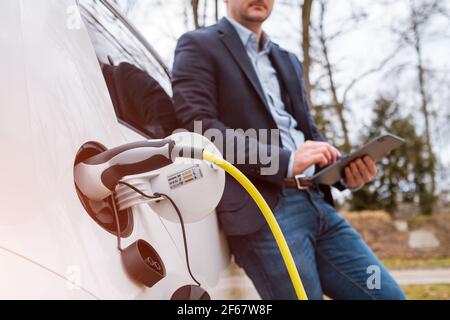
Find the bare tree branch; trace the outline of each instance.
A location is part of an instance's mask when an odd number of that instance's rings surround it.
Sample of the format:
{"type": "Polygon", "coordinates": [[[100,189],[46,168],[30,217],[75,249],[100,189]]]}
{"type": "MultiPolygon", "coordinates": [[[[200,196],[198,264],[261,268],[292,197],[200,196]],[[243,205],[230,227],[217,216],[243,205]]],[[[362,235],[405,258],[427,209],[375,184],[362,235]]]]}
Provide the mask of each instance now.
{"type": "Polygon", "coordinates": [[[345,104],[347,103],[347,97],[352,88],[359,82],[366,78],[367,77],[377,72],[382,71],[387,64],[391,61],[392,61],[395,56],[397,56],[400,51],[401,51],[402,46],[401,44],[389,55],[377,66],[366,71],[358,76],[351,81],[344,91],[342,100],[344,105],[345,104]]]}

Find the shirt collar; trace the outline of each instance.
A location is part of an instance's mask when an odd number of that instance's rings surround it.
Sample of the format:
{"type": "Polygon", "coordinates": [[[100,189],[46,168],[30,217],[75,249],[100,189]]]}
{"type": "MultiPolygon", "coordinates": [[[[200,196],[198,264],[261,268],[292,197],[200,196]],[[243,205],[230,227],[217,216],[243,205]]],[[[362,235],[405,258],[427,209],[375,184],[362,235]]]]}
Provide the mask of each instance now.
{"type": "MultiPolygon", "coordinates": [[[[258,51],[259,40],[257,34],[245,27],[241,24],[233,19],[229,17],[225,17],[232,25],[236,31],[239,37],[246,48],[250,46],[257,51],[258,51]]],[[[264,42],[263,47],[261,51],[269,51],[271,43],[270,39],[267,34],[263,30],[262,38],[264,42]]]]}

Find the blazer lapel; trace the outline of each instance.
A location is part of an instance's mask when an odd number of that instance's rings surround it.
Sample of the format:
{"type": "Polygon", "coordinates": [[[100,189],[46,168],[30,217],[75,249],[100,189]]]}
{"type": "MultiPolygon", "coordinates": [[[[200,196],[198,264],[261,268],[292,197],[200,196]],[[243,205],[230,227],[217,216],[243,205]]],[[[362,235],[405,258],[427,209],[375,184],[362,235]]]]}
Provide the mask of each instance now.
{"type": "Polygon", "coordinates": [[[292,115],[297,121],[299,129],[304,133],[305,137],[310,138],[312,137],[311,130],[303,103],[303,93],[301,89],[301,81],[294,70],[294,66],[291,61],[288,52],[281,50],[278,46],[274,44],[271,50],[271,59],[278,74],[278,78],[282,81],[292,101],[292,115]]]}
{"type": "Polygon", "coordinates": [[[242,42],[237,33],[231,24],[224,18],[222,18],[218,25],[221,38],[227,48],[230,52],[236,62],[240,67],[251,83],[255,89],[258,95],[269,112],[269,107],[260,82],[254,69],[250,59],[242,42]]]}

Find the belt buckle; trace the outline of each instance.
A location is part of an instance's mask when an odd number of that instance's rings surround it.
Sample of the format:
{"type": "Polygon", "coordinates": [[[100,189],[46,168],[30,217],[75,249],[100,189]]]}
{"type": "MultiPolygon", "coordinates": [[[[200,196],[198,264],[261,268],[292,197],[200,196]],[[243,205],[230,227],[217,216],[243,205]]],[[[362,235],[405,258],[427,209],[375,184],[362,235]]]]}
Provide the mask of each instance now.
{"type": "Polygon", "coordinates": [[[301,174],[294,176],[294,177],[296,184],[298,190],[305,190],[309,189],[310,185],[306,186],[302,184],[305,181],[310,181],[308,177],[307,176],[303,174],[301,174]]]}

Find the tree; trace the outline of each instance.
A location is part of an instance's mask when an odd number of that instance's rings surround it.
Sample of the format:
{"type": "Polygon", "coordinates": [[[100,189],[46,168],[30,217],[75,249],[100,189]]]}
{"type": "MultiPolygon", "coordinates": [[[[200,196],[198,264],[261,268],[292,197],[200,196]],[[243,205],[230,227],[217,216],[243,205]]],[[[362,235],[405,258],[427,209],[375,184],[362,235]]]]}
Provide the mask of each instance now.
{"type": "Polygon", "coordinates": [[[219,18],[219,7],[218,0],[214,0],[215,7],[214,7],[215,9],[214,11],[215,15],[215,21],[218,22],[219,18]]]}
{"type": "MultiPolygon", "coordinates": [[[[350,140],[350,129],[346,118],[350,108],[348,98],[350,93],[355,87],[359,83],[367,77],[383,70],[388,63],[399,53],[399,47],[386,55],[378,64],[362,72],[349,79],[347,83],[337,83],[335,75],[338,69],[337,64],[332,61],[332,56],[330,50],[331,44],[342,36],[356,29],[362,23],[366,20],[367,15],[364,9],[354,6],[349,17],[342,22],[342,25],[336,28],[336,32],[330,34],[326,29],[326,17],[328,12],[329,0],[321,0],[313,3],[318,3],[319,8],[319,17],[317,22],[311,24],[314,40],[317,44],[322,59],[315,59],[314,62],[320,63],[323,73],[316,83],[311,84],[312,90],[321,90],[329,94],[331,102],[322,105],[320,111],[329,118],[331,114],[327,111],[333,111],[337,117],[338,129],[335,128],[332,135],[342,137],[342,142],[332,141],[336,144],[347,154],[352,148],[352,144],[350,140]],[[320,83],[324,82],[326,79],[327,86],[320,88],[320,83]]],[[[314,41],[310,39],[310,43],[314,41]]],[[[328,125],[329,129],[332,126],[328,125]]]]}
{"type": "Polygon", "coordinates": [[[191,3],[193,15],[195,29],[199,29],[200,28],[199,15],[199,0],[191,0],[191,3]]]}
{"type": "Polygon", "coordinates": [[[329,88],[332,99],[332,104],[338,117],[342,132],[343,136],[344,142],[342,146],[342,150],[347,153],[351,151],[351,145],[349,137],[349,131],[346,120],[344,114],[344,104],[339,100],[337,90],[337,85],[334,78],[334,74],[333,69],[330,58],[328,46],[328,42],[330,39],[326,37],[324,23],[327,5],[327,2],[324,0],[320,0],[320,7],[321,9],[319,27],[319,39],[321,46],[323,56],[324,60],[324,68],[325,68],[329,83],[329,88]]]}
{"type": "Polygon", "coordinates": [[[310,43],[310,32],[311,16],[313,4],[313,0],[304,0],[304,2],[301,6],[302,18],[301,20],[302,24],[302,39],[303,61],[304,74],[305,86],[308,100],[310,108],[312,107],[311,93],[312,89],[310,77],[310,70],[312,62],[311,63],[310,48],[311,44],[310,43]]]}
{"type": "MultiPolygon", "coordinates": [[[[211,3],[211,0],[205,0],[202,2],[199,0],[190,0],[193,17],[194,25],[195,29],[199,29],[204,27],[207,25],[208,17],[209,17],[208,4],[211,3]]],[[[215,21],[216,22],[217,22],[219,18],[219,5],[218,0],[214,0],[214,10],[212,19],[213,17],[215,21]]]]}
{"type": "Polygon", "coordinates": [[[419,101],[418,104],[418,110],[422,113],[424,128],[424,135],[426,150],[426,156],[423,163],[424,169],[429,175],[431,195],[436,193],[436,164],[437,158],[433,151],[432,134],[432,127],[431,96],[428,91],[429,86],[429,82],[432,72],[427,66],[424,55],[424,46],[429,37],[436,37],[436,33],[431,34],[427,34],[428,29],[432,24],[434,19],[439,16],[446,16],[447,13],[442,1],[438,0],[408,0],[409,13],[408,19],[401,24],[401,26],[395,28],[395,32],[399,35],[401,41],[410,48],[414,55],[414,60],[413,64],[416,72],[416,81],[418,88],[419,101]]]}

